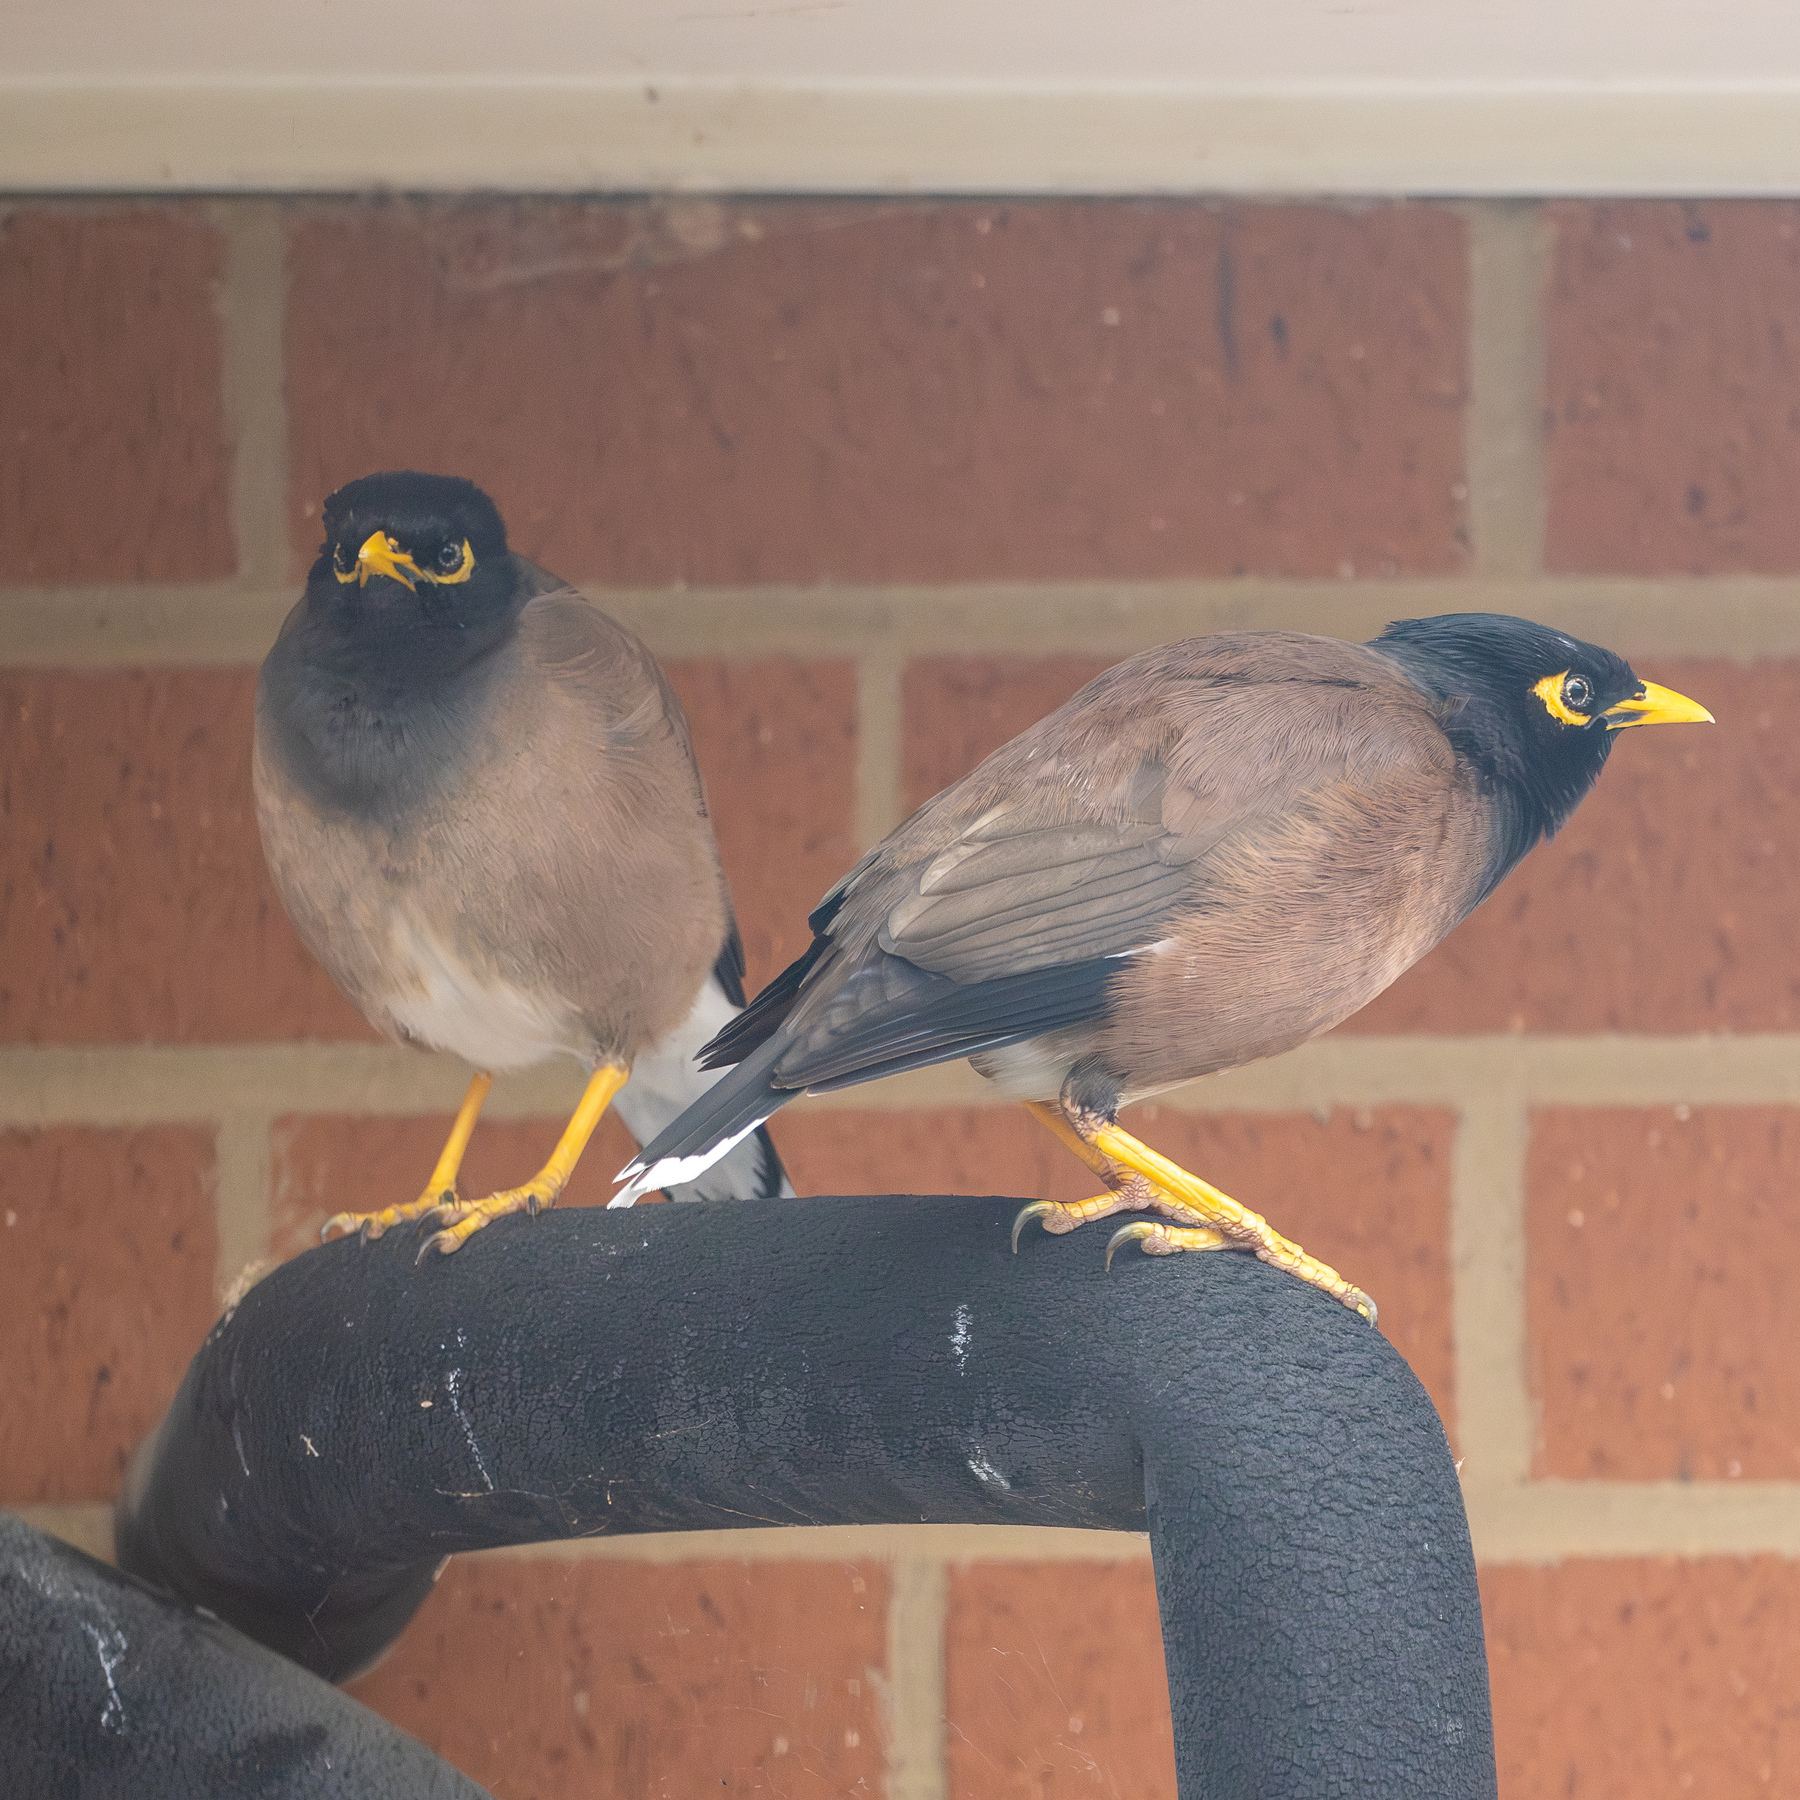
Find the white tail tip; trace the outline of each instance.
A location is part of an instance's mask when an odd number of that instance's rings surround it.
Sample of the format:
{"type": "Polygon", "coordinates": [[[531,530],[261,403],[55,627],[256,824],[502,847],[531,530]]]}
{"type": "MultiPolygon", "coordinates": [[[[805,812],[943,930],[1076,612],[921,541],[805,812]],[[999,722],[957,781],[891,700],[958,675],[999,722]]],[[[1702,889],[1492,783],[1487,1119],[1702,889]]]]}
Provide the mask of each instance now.
{"type": "Polygon", "coordinates": [[[620,1171],[615,1180],[629,1184],[607,1202],[609,1208],[630,1206],[644,1194],[662,1188],[678,1187],[692,1181],[725,1156],[765,1121],[759,1118],[752,1121],[738,1132],[703,1151],[687,1156],[665,1157],[646,1168],[638,1158],[620,1171]]]}

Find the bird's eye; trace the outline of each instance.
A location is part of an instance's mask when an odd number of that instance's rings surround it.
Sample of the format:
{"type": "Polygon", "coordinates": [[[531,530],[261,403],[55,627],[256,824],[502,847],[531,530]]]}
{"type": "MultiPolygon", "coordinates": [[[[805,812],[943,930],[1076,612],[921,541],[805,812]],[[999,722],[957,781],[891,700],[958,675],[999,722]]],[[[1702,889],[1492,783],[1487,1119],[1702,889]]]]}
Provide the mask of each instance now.
{"type": "Polygon", "coordinates": [[[1593,695],[1592,685],[1586,678],[1576,674],[1569,674],[1562,684],[1561,697],[1564,705],[1573,711],[1586,712],[1592,703],[1593,695]]]}
{"type": "Polygon", "coordinates": [[[333,547],[333,566],[340,575],[349,575],[355,566],[353,557],[348,545],[342,541],[333,547]]]}
{"type": "Polygon", "coordinates": [[[436,562],[438,569],[447,572],[453,572],[461,565],[463,554],[463,549],[460,543],[446,542],[437,553],[436,562]]]}

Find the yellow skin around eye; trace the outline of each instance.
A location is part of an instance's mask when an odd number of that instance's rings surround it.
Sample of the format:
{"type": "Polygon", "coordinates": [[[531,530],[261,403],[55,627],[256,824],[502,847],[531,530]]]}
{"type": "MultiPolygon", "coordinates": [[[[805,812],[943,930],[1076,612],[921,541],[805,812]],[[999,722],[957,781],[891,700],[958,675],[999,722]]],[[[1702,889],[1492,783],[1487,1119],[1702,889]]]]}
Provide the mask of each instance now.
{"type": "Polygon", "coordinates": [[[1583,726],[1591,723],[1591,715],[1574,711],[1563,702],[1561,695],[1562,687],[1570,672],[1566,670],[1546,677],[1534,684],[1533,691],[1553,718],[1566,725],[1583,726]]]}
{"type": "Polygon", "coordinates": [[[470,543],[464,539],[459,566],[454,571],[443,573],[419,568],[410,553],[403,550],[394,538],[378,531],[371,534],[359,549],[356,566],[347,573],[333,569],[339,584],[355,583],[365,587],[370,573],[381,573],[413,589],[421,578],[436,585],[458,584],[469,579],[476,563],[470,543]]]}

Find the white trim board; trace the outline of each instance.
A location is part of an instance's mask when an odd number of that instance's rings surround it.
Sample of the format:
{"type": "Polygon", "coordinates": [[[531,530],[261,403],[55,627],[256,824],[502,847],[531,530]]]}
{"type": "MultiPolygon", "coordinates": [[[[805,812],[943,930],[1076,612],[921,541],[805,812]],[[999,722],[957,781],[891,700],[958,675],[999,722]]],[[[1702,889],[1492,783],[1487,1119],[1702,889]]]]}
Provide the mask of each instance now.
{"type": "Polygon", "coordinates": [[[1800,80],[1694,86],[1346,84],[1247,89],[842,83],[796,85],[521,78],[98,80],[0,76],[0,189],[14,192],[411,190],[1093,194],[1800,195],[1800,80]]]}

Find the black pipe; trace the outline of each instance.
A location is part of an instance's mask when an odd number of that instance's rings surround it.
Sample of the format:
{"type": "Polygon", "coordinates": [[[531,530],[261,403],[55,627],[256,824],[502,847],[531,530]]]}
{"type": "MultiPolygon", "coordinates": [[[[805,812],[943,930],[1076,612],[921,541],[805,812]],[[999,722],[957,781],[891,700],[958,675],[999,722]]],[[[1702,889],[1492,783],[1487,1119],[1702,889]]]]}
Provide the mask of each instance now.
{"type": "Polygon", "coordinates": [[[310,1800],[353,1795],[382,1800],[482,1800],[487,1792],[348,1696],[226,1626],[0,1513],[0,1794],[9,1800],[310,1800]]]}
{"type": "Polygon", "coordinates": [[[1480,1612],[1465,1516],[1443,1429],[1416,1379],[1379,1333],[1317,1292],[1236,1254],[1102,1260],[1105,1226],[1057,1241],[1032,1230],[1008,1253],[1015,1200],[866,1197],[568,1212],[498,1222],[455,1256],[413,1263],[416,1239],[334,1243],[277,1269],[209,1337],[122,1497],[116,1530],[123,1565],[208,1607],[306,1666],[339,1679],[364,1666],[402,1629],[450,1552],[587,1535],[784,1524],[935,1521],[1148,1529],[1154,1558],[1183,1799],[1493,1796],[1495,1773],[1480,1612]]]}

